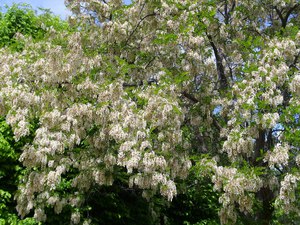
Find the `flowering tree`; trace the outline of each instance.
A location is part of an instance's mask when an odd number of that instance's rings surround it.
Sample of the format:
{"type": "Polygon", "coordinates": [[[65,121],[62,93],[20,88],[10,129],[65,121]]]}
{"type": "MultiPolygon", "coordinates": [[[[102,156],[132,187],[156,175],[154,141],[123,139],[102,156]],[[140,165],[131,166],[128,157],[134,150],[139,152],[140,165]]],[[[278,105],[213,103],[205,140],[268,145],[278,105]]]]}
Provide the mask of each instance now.
{"type": "MultiPolygon", "coordinates": [[[[16,142],[13,137],[13,134],[9,125],[5,121],[5,117],[0,115],[0,224],[11,224],[30,225],[37,224],[33,218],[29,216],[25,219],[18,218],[15,208],[14,194],[18,187],[19,182],[23,173],[24,169],[18,159],[22,151],[22,147],[26,144],[31,143],[32,139],[34,135],[28,135],[22,138],[16,142]]],[[[46,32],[46,27],[55,27],[56,30],[63,30],[68,29],[68,25],[66,21],[61,20],[47,11],[39,10],[39,16],[29,5],[23,4],[13,4],[11,7],[7,7],[5,13],[1,14],[0,19],[0,47],[5,46],[12,51],[22,51],[24,44],[16,39],[14,36],[17,32],[23,35],[32,37],[35,42],[42,39],[46,32]]],[[[33,134],[35,129],[34,124],[31,124],[30,131],[33,134]]]]}
{"type": "Polygon", "coordinates": [[[275,212],[298,213],[297,193],[300,176],[298,166],[300,162],[298,134],[300,79],[299,67],[300,49],[299,15],[300,4],[297,0],[274,1],[238,1],[218,0],[214,1],[136,0],[130,5],[124,5],[121,0],[102,1],[90,0],[65,1],[74,14],[69,21],[71,25],[79,25],[78,32],[72,33],[50,30],[47,40],[37,43],[18,34],[18,40],[26,43],[23,51],[19,53],[1,50],[0,62],[0,112],[11,126],[16,140],[28,135],[33,121],[38,121],[39,126],[35,132],[33,142],[25,146],[20,159],[27,168],[27,174],[19,188],[17,209],[22,217],[34,209],[35,219],[46,220],[45,208],[52,207],[57,214],[66,206],[74,209],[71,220],[75,224],[83,222],[78,208],[84,203],[84,197],[93,186],[110,185],[122,170],[127,170],[129,187],[137,187],[143,190],[144,197],[150,198],[157,192],[171,201],[176,194],[176,179],[185,179],[191,166],[199,166],[201,175],[210,176],[216,190],[221,192],[220,202],[222,206],[220,217],[222,224],[235,223],[239,214],[251,215],[257,221],[268,225],[275,212]],[[190,155],[197,156],[197,160],[190,161],[190,155]]]}

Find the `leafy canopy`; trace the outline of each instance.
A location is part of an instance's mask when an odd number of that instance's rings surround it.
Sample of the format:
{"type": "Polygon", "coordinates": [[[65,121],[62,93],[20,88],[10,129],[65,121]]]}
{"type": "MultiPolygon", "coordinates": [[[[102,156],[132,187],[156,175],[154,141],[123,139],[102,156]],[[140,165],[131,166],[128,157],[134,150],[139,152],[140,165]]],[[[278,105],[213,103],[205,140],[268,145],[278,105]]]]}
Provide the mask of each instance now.
{"type": "Polygon", "coordinates": [[[125,6],[121,0],[101,1],[88,0],[76,1],[66,0],[67,4],[74,14],[69,20],[71,26],[76,25],[77,32],[50,29],[50,35],[39,43],[19,35],[17,40],[25,42],[23,52],[15,53],[2,49],[0,59],[0,112],[12,128],[16,142],[30,134],[30,122],[37,119],[39,126],[35,132],[33,141],[24,146],[20,159],[26,168],[26,174],[16,197],[18,202],[17,210],[23,217],[34,209],[34,217],[41,222],[47,219],[47,208],[53,208],[57,215],[67,208],[72,212],[71,223],[90,223],[87,211],[82,208],[89,193],[96,188],[112,185],[126,171],[125,181],[129,188],[139,188],[147,200],[159,193],[170,201],[177,195],[179,182],[188,176],[191,167],[196,168],[200,176],[207,176],[214,184],[214,189],[220,192],[220,220],[222,224],[231,224],[242,221],[268,224],[272,221],[292,220],[298,222],[299,166],[299,116],[300,46],[299,17],[300,3],[296,0],[274,1],[222,1],[136,0],[125,6]]]}

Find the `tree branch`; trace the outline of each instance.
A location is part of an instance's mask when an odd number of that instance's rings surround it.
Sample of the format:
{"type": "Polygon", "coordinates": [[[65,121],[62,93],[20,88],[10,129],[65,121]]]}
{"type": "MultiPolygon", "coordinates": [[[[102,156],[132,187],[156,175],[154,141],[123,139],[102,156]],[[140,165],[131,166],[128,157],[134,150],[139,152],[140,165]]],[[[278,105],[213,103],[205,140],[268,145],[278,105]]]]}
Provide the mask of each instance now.
{"type": "Polygon", "coordinates": [[[127,45],[129,41],[140,25],[143,21],[144,20],[147,18],[151,16],[156,16],[156,13],[153,13],[149,14],[140,19],[140,20],[135,27],[131,32],[128,37],[125,43],[125,45],[127,45]]]}
{"type": "Polygon", "coordinates": [[[287,24],[288,19],[291,14],[296,8],[300,6],[300,4],[298,3],[296,4],[288,10],[285,16],[283,16],[282,12],[283,10],[280,11],[276,5],[274,8],[281,21],[282,27],[285,28],[287,24]]]}
{"type": "Polygon", "coordinates": [[[181,92],[182,95],[193,102],[194,103],[198,103],[199,102],[198,99],[197,99],[192,95],[188,93],[185,91],[181,92]]]}
{"type": "Polygon", "coordinates": [[[214,54],[216,59],[216,63],[218,74],[220,81],[220,85],[222,89],[224,89],[228,87],[228,83],[227,79],[225,75],[225,70],[222,62],[222,58],[215,44],[212,39],[212,36],[208,34],[206,34],[209,40],[210,44],[213,49],[214,54]]]}

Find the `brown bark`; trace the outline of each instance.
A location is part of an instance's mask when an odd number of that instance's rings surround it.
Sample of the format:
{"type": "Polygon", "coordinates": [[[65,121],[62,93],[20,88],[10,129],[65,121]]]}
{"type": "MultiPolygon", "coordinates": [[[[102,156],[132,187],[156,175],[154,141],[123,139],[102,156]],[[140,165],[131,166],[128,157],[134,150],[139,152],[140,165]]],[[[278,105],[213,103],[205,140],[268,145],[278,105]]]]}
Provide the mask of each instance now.
{"type": "Polygon", "coordinates": [[[211,35],[207,35],[208,38],[211,46],[213,50],[216,60],[216,64],[218,75],[220,81],[220,85],[221,89],[224,89],[228,87],[228,82],[225,74],[225,70],[224,66],[222,62],[222,58],[223,59],[217,47],[213,41],[212,37],[211,35]]]}
{"type": "Polygon", "coordinates": [[[257,217],[257,221],[263,225],[267,225],[271,224],[274,208],[272,204],[274,198],[274,194],[272,190],[271,191],[269,187],[264,187],[260,189],[261,190],[257,193],[257,197],[262,201],[262,208],[260,212],[258,213],[257,217]]]}
{"type": "MultiPolygon", "coordinates": [[[[258,191],[257,196],[257,198],[261,201],[262,205],[262,206],[261,210],[257,213],[256,218],[256,219],[259,223],[260,224],[265,225],[269,225],[271,222],[274,209],[272,205],[274,198],[274,192],[269,188],[271,187],[263,187],[258,191]]],[[[260,128],[258,137],[256,140],[256,144],[253,159],[253,165],[256,166],[266,166],[263,164],[265,164],[261,158],[264,151],[271,148],[273,143],[272,135],[272,131],[267,132],[266,130],[261,129],[260,128]]]]}

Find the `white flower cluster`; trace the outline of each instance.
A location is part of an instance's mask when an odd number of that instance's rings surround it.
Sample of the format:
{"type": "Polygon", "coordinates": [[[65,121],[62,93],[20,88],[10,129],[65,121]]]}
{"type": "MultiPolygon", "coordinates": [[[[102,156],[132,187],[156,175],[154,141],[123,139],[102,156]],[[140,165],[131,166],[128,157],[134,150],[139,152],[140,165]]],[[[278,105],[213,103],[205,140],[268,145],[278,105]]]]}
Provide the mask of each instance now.
{"type": "MultiPolygon", "coordinates": [[[[175,85],[167,86],[163,88],[153,86],[137,88],[134,93],[135,97],[130,97],[122,85],[127,81],[121,76],[116,79],[110,79],[108,62],[102,60],[107,55],[87,56],[84,52],[79,32],[74,34],[68,39],[67,47],[58,45],[54,39],[64,39],[66,34],[58,34],[54,30],[50,39],[39,43],[28,42],[22,54],[13,54],[8,51],[1,55],[1,86],[0,90],[1,102],[1,111],[6,117],[7,122],[12,126],[16,140],[29,134],[29,121],[34,118],[39,120],[39,126],[35,132],[33,142],[25,146],[19,160],[28,168],[28,173],[24,180],[24,186],[20,186],[20,191],[16,197],[18,204],[18,212],[23,216],[29,213],[31,209],[36,208],[35,217],[39,220],[44,220],[43,211],[46,202],[59,214],[67,204],[77,208],[82,201],[73,201],[75,197],[88,190],[93,185],[112,185],[114,179],[112,175],[116,166],[125,167],[130,175],[131,183],[141,189],[160,192],[164,196],[171,201],[177,192],[174,179],[178,177],[183,178],[187,176],[191,164],[186,153],[177,149],[183,142],[181,127],[184,120],[183,111],[179,103],[180,92],[175,85]],[[72,180],[72,186],[78,191],[62,198],[55,193],[62,180],[62,176],[68,172],[72,168],[78,169],[78,173],[72,180]],[[136,101],[136,96],[145,102],[141,107],[136,101]],[[9,64],[15,60],[16,69],[12,71],[9,64]],[[90,77],[91,70],[96,69],[101,71],[90,77]]],[[[74,224],[81,219],[75,212],[71,219],[74,224]]],[[[150,67],[149,71],[145,70],[147,77],[152,77],[154,69],[150,67]]],[[[160,77],[166,74],[160,70],[154,70],[160,77]]]]}
{"type": "Polygon", "coordinates": [[[276,202],[275,206],[282,209],[286,212],[290,212],[293,211],[297,213],[299,213],[299,209],[294,205],[297,203],[296,190],[297,186],[298,188],[299,181],[300,179],[298,174],[292,175],[294,174],[286,174],[284,178],[281,182],[281,185],[279,195],[276,200],[276,202]]]}
{"type": "Polygon", "coordinates": [[[285,166],[288,164],[289,156],[289,152],[290,148],[288,144],[276,144],[276,145],[272,151],[267,152],[265,157],[263,161],[268,162],[269,166],[272,167],[273,167],[274,165],[285,166]]]}
{"type": "Polygon", "coordinates": [[[290,84],[290,89],[291,91],[299,96],[300,94],[300,73],[296,73],[298,74],[295,74],[294,78],[290,84]]]}
{"type": "MultiPolygon", "coordinates": [[[[173,197],[176,196],[177,192],[176,186],[174,182],[175,181],[170,180],[170,178],[164,174],[156,172],[154,173],[147,175],[149,176],[144,176],[140,173],[130,178],[129,182],[129,186],[132,187],[133,185],[137,185],[137,186],[152,190],[156,190],[159,188],[161,194],[166,197],[170,201],[172,201],[173,197]]],[[[150,193],[144,193],[149,196],[146,197],[150,197],[152,196],[148,194],[150,193]]]]}
{"type": "Polygon", "coordinates": [[[252,213],[253,197],[251,193],[258,191],[262,186],[262,181],[259,177],[255,175],[245,174],[238,172],[236,168],[228,168],[220,166],[215,166],[214,171],[215,174],[212,179],[214,186],[215,190],[223,190],[224,192],[219,199],[219,201],[223,206],[220,212],[219,211],[221,221],[224,225],[230,220],[235,223],[237,216],[235,209],[235,204],[238,204],[239,210],[245,213],[252,213]]]}
{"type": "Polygon", "coordinates": [[[235,134],[231,134],[224,143],[223,146],[223,151],[225,151],[228,155],[229,158],[237,158],[241,156],[241,154],[249,157],[252,154],[254,146],[255,140],[251,137],[245,137],[247,138],[240,137],[235,137],[240,135],[235,134]]]}
{"type": "Polygon", "coordinates": [[[261,118],[257,118],[256,121],[257,124],[261,124],[261,125],[263,129],[270,128],[268,129],[272,128],[278,123],[279,119],[279,115],[276,111],[276,113],[267,113],[263,114],[261,118]]]}

